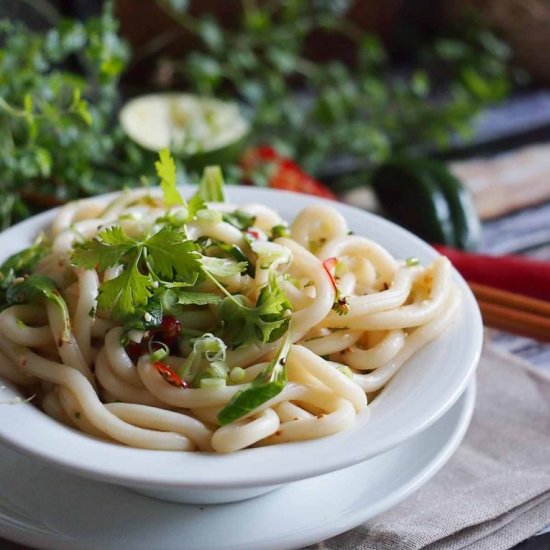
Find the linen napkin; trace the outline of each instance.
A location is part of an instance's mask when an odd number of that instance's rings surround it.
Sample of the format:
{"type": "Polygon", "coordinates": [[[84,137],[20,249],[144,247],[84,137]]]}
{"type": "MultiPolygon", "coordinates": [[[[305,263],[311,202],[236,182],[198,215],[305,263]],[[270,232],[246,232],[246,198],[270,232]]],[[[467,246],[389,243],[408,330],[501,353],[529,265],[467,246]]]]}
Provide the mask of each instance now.
{"type": "Polygon", "coordinates": [[[421,489],[399,505],[355,529],[307,548],[311,550],[462,550],[504,550],[537,533],[550,522],[550,376],[514,357],[486,344],[478,370],[478,391],[472,423],[461,446],[443,469],[421,489]]]}

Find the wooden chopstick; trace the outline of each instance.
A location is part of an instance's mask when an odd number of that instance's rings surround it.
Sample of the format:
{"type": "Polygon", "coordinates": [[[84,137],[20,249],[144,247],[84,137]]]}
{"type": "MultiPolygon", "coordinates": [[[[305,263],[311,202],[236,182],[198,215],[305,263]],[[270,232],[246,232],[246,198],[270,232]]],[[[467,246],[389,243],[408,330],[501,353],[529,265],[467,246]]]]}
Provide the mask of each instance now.
{"type": "Polygon", "coordinates": [[[550,302],[543,301],[472,282],[468,282],[478,302],[484,322],[487,326],[543,341],[550,342],[550,302]]]}

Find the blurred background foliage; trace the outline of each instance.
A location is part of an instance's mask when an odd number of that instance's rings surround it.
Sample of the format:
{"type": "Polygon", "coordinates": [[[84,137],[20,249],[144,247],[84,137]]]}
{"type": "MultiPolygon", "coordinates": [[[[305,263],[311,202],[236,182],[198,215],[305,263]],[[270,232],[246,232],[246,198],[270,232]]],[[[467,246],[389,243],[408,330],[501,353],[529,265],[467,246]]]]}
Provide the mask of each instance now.
{"type": "MultiPolygon", "coordinates": [[[[363,2],[348,0],[248,0],[223,2],[180,0],[151,0],[138,4],[129,0],[120,0],[114,5],[97,1],[6,0],[0,14],[9,16],[0,26],[0,171],[1,191],[0,221],[4,226],[28,214],[28,209],[43,208],[69,199],[140,183],[135,174],[150,174],[150,155],[126,138],[116,118],[122,99],[154,90],[181,90],[238,101],[252,126],[248,144],[269,143],[293,158],[309,172],[329,181],[338,191],[365,180],[370,170],[398,153],[425,154],[444,149],[456,135],[468,136],[473,118],[482,108],[506,98],[515,83],[525,81],[524,73],[511,67],[511,50],[487,25],[478,11],[458,9],[447,2],[363,2]]],[[[226,169],[239,178],[238,166],[226,169]]]]}

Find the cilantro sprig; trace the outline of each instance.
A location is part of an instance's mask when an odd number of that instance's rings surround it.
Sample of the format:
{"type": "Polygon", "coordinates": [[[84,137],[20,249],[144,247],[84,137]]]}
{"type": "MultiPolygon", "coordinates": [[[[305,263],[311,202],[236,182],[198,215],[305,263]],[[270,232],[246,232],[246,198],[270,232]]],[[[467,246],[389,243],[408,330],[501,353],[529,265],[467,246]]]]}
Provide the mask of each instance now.
{"type": "Polygon", "coordinates": [[[165,204],[169,207],[181,205],[182,206],[187,206],[185,201],[177,189],[177,183],[176,166],[174,160],[171,155],[169,150],[165,148],[159,152],[159,160],[155,162],[155,166],[156,172],[160,180],[160,185],[163,192],[165,204]]]}
{"type": "Polygon", "coordinates": [[[0,267],[0,309],[8,305],[6,293],[17,277],[28,275],[32,273],[37,265],[46,255],[50,251],[51,245],[42,233],[31,246],[9,257],[0,267]]]}
{"type": "Polygon", "coordinates": [[[76,245],[71,258],[72,264],[77,267],[102,271],[120,264],[125,269],[116,277],[103,283],[100,287],[97,306],[101,309],[111,309],[115,318],[121,321],[133,314],[137,308],[146,304],[153,293],[156,284],[164,279],[182,286],[191,286],[196,283],[201,271],[199,248],[197,244],[187,239],[181,228],[165,225],[157,232],[141,240],[137,240],[128,236],[120,226],[111,227],[100,232],[95,238],[76,245]]]}
{"type": "Polygon", "coordinates": [[[255,305],[251,307],[247,305],[245,297],[240,295],[234,296],[227,296],[220,305],[219,314],[220,318],[223,322],[223,335],[225,340],[232,342],[233,347],[245,346],[254,342],[268,343],[278,340],[288,329],[292,307],[285,294],[278,283],[276,274],[272,272],[269,277],[267,285],[261,290],[255,305]]]}
{"type": "MultiPolygon", "coordinates": [[[[167,207],[175,206],[184,208],[169,212],[157,221],[150,232],[140,237],[129,236],[119,224],[104,229],[94,238],[76,245],[70,260],[74,266],[86,269],[97,269],[100,273],[118,265],[123,268],[115,278],[103,282],[99,287],[98,308],[111,311],[114,319],[124,324],[127,330],[138,327],[144,330],[160,324],[164,314],[177,315],[184,312],[187,306],[208,306],[216,312],[216,324],[210,328],[224,338],[230,348],[235,348],[252,344],[273,342],[281,338],[288,329],[292,307],[278,281],[275,271],[271,267],[267,283],[261,290],[254,305],[244,295],[232,295],[223,285],[224,279],[246,272],[250,275],[251,266],[245,254],[238,247],[209,238],[195,241],[188,238],[186,224],[198,217],[197,213],[206,208],[205,200],[223,200],[223,179],[217,170],[209,169],[200,184],[197,192],[187,203],[176,187],[176,168],[168,150],[162,150],[156,166],[167,207]],[[219,289],[215,292],[201,292],[200,282],[207,278],[219,289]],[[183,217],[175,218],[183,209],[183,217]]],[[[238,214],[233,223],[247,227],[253,218],[238,214]]]]}
{"type": "Polygon", "coordinates": [[[8,304],[33,303],[44,300],[49,301],[55,305],[61,313],[63,322],[62,340],[69,341],[71,328],[68,308],[55,283],[52,279],[44,275],[33,274],[16,281],[7,289],[6,296],[8,304]]]}

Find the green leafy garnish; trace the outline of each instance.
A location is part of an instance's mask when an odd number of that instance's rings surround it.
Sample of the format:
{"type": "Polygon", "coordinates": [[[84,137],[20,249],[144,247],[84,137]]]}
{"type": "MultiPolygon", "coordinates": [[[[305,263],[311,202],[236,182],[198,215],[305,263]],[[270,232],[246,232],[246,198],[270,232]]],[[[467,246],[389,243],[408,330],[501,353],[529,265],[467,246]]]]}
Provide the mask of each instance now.
{"type": "Polygon", "coordinates": [[[202,260],[202,264],[211,275],[223,278],[238,274],[246,271],[248,264],[247,262],[235,262],[229,259],[204,256],[202,260]]]}
{"type": "Polygon", "coordinates": [[[98,299],[98,308],[107,310],[112,309],[113,318],[121,320],[134,313],[138,307],[147,304],[149,298],[152,294],[150,289],[153,285],[153,280],[151,276],[140,273],[138,266],[139,253],[135,253],[132,257],[134,261],[124,268],[121,274],[115,278],[101,284],[98,299]]]}
{"type": "Polygon", "coordinates": [[[9,257],[0,267],[0,308],[6,304],[6,291],[13,283],[16,277],[27,275],[32,273],[38,264],[49,252],[51,248],[49,242],[45,239],[44,235],[40,235],[31,246],[9,257]]]}
{"type": "Polygon", "coordinates": [[[209,166],[204,169],[202,178],[199,184],[197,194],[204,202],[225,202],[224,189],[224,179],[220,166],[209,166]]]}
{"type": "Polygon", "coordinates": [[[287,357],[292,344],[291,333],[289,330],[287,335],[277,353],[273,359],[248,386],[236,394],[224,408],[220,412],[217,417],[219,422],[223,426],[232,422],[246,415],[277,395],[283,390],[287,382],[286,363],[287,357]]]}
{"type": "Polygon", "coordinates": [[[204,254],[208,254],[210,250],[214,249],[218,254],[222,252],[226,254],[230,258],[236,260],[239,264],[243,263],[247,263],[246,274],[252,277],[254,276],[254,266],[249,261],[247,257],[239,246],[229,243],[225,243],[209,237],[205,238],[204,237],[199,239],[200,244],[204,254]]]}
{"type": "Polygon", "coordinates": [[[162,278],[177,281],[189,286],[195,284],[200,273],[201,265],[198,245],[189,239],[178,229],[165,225],[161,230],[146,240],[143,244],[146,250],[147,263],[152,271],[162,278]]]}
{"type": "Polygon", "coordinates": [[[126,235],[120,226],[115,226],[102,230],[95,238],[76,245],[71,260],[74,265],[86,269],[96,269],[103,271],[118,264],[130,251],[139,246],[139,243],[126,235]]]}
{"type": "Polygon", "coordinates": [[[188,208],[188,220],[191,220],[196,217],[197,213],[201,210],[207,209],[207,207],[203,199],[196,193],[189,201],[187,206],[188,208]]]}
{"type": "Polygon", "coordinates": [[[121,227],[114,227],[103,230],[95,238],[76,245],[71,258],[73,265],[87,269],[97,268],[101,271],[113,266],[121,264],[124,268],[121,274],[101,285],[97,305],[102,309],[112,309],[115,318],[121,320],[133,314],[137,308],[146,305],[153,292],[155,280],[165,278],[186,286],[194,285],[201,273],[201,264],[198,245],[187,239],[185,234],[178,228],[166,225],[153,235],[142,240],[135,240],[126,235],[121,227]],[[145,274],[140,270],[147,267],[145,274]]]}
{"type": "Polygon", "coordinates": [[[285,294],[278,284],[276,273],[271,273],[267,285],[261,290],[254,307],[249,307],[244,296],[237,295],[225,298],[220,306],[219,315],[223,323],[223,332],[224,340],[232,343],[233,347],[237,347],[259,341],[263,343],[273,342],[282,336],[288,329],[292,307],[285,294]]]}
{"type": "Polygon", "coordinates": [[[157,328],[162,324],[163,316],[164,312],[162,303],[158,295],[153,295],[144,306],[140,306],[136,308],[133,314],[126,317],[124,324],[125,331],[134,330],[149,330],[157,328]]]}
{"type": "Polygon", "coordinates": [[[163,192],[165,205],[169,207],[181,205],[184,206],[185,202],[177,189],[176,166],[169,150],[165,148],[159,152],[159,160],[155,162],[155,168],[160,181],[160,185],[163,192]]]}
{"type": "Polygon", "coordinates": [[[236,210],[232,212],[225,212],[222,216],[224,221],[232,225],[241,231],[245,231],[251,227],[252,227],[255,221],[256,217],[240,210],[236,210]]]}
{"type": "Polygon", "coordinates": [[[62,314],[64,325],[62,339],[68,342],[70,333],[70,320],[67,305],[56,286],[53,280],[48,277],[43,275],[34,274],[17,281],[7,289],[6,296],[8,304],[34,303],[44,300],[50,301],[58,307],[62,314]]]}
{"type": "Polygon", "coordinates": [[[25,274],[30,274],[35,268],[39,261],[43,259],[50,250],[50,245],[44,235],[40,235],[31,246],[11,256],[4,262],[0,268],[0,280],[6,277],[11,271],[17,276],[21,276],[25,274]]]}
{"type": "Polygon", "coordinates": [[[219,295],[213,293],[205,292],[196,292],[177,290],[179,291],[173,291],[176,299],[176,303],[182,305],[200,305],[198,306],[213,304],[217,304],[221,303],[222,299],[219,295]]]}

